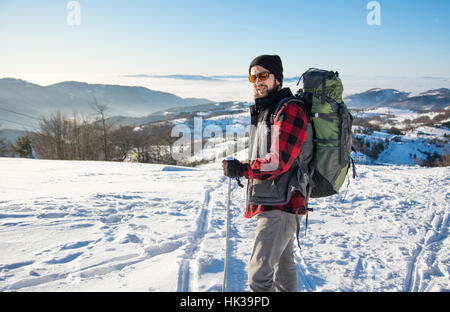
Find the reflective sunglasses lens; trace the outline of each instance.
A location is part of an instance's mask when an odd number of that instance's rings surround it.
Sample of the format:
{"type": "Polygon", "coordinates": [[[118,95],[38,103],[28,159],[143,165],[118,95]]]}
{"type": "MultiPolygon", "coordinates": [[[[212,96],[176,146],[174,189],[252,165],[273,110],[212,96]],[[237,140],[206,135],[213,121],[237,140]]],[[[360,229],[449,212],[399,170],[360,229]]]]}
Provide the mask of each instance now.
{"type": "Polygon", "coordinates": [[[249,76],[249,80],[251,83],[255,83],[257,78],[258,78],[262,81],[267,80],[269,78],[270,74],[269,72],[263,72],[265,73],[260,73],[256,75],[251,75],[249,76]]]}
{"type": "Polygon", "coordinates": [[[266,80],[268,79],[270,74],[266,72],[264,73],[262,73],[258,75],[258,78],[261,80],[266,80]]]}

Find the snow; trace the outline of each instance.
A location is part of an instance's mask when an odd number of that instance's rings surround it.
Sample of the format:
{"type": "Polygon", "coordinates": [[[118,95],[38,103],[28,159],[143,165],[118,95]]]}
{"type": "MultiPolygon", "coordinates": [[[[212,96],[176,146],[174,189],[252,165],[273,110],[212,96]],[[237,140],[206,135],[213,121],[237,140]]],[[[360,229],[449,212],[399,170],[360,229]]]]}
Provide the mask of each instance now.
{"type": "MultiPolygon", "coordinates": [[[[0,291],[221,291],[225,250],[227,178],[223,177],[220,161],[196,168],[134,163],[77,161],[61,161],[0,158],[0,291]]],[[[306,238],[302,223],[301,250],[295,249],[300,291],[450,291],[449,190],[450,168],[426,168],[394,165],[384,166],[357,165],[358,176],[336,196],[311,201],[314,212],[310,213],[306,238]]],[[[247,266],[252,250],[256,219],[244,219],[245,190],[233,182],[231,197],[230,257],[228,265],[228,291],[248,291],[247,266]]],[[[242,159],[244,151],[236,157],[242,159]]]]}
{"type": "Polygon", "coordinates": [[[416,112],[409,110],[393,108],[385,107],[379,107],[377,108],[364,110],[356,113],[359,119],[360,118],[369,118],[374,116],[387,115],[391,116],[393,115],[396,117],[401,117],[401,120],[399,122],[403,121],[405,119],[412,119],[416,118],[419,114],[416,112]]]}
{"type": "Polygon", "coordinates": [[[441,155],[448,152],[448,140],[435,144],[430,143],[430,140],[432,140],[436,137],[440,138],[444,134],[448,134],[449,130],[436,129],[429,127],[419,127],[425,131],[429,130],[429,133],[425,132],[412,132],[406,135],[396,136],[383,131],[376,131],[371,134],[356,134],[355,137],[364,139],[364,142],[370,142],[371,145],[379,143],[383,143],[385,150],[379,154],[376,160],[371,160],[360,152],[352,154],[353,158],[358,160],[363,163],[367,164],[371,163],[389,165],[405,165],[414,166],[418,160],[425,160],[427,155],[426,154],[432,155],[434,153],[441,155]],[[413,158],[417,157],[417,160],[413,158]]]}
{"type": "MultiPolygon", "coordinates": [[[[394,123],[385,126],[393,125],[398,128],[402,129],[410,126],[410,124],[405,124],[405,121],[409,119],[410,122],[415,119],[421,117],[428,117],[432,119],[438,115],[442,114],[442,112],[429,111],[425,112],[417,112],[405,109],[400,109],[385,107],[381,107],[377,108],[358,111],[351,111],[355,118],[362,118],[362,119],[374,117],[379,116],[386,120],[388,120],[394,123]]],[[[446,119],[441,122],[449,121],[449,119],[446,119]]]]}
{"type": "Polygon", "coordinates": [[[422,127],[417,127],[416,130],[417,136],[422,137],[430,137],[445,138],[445,136],[450,136],[450,129],[445,127],[441,128],[432,127],[428,126],[420,126],[422,127]]]}

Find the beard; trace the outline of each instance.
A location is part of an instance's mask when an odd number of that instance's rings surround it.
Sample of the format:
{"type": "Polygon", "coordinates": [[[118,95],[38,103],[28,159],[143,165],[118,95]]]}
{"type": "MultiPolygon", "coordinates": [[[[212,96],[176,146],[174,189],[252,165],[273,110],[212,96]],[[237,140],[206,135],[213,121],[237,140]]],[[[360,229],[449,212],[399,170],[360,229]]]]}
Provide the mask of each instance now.
{"type": "Polygon", "coordinates": [[[264,93],[260,93],[258,90],[254,90],[254,99],[266,97],[267,96],[278,91],[278,87],[276,83],[276,81],[274,81],[272,85],[267,87],[266,91],[264,93]]]}

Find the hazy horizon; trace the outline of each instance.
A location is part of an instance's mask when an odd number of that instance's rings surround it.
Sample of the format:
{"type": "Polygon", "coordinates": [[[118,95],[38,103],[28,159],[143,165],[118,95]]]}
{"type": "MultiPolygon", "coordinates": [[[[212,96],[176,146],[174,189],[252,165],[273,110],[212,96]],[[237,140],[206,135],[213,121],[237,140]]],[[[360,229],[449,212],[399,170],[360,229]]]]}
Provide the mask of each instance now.
{"type": "Polygon", "coordinates": [[[191,1],[175,0],[159,1],[155,0],[105,1],[0,0],[0,33],[3,47],[0,51],[1,76],[8,73],[17,77],[20,73],[32,73],[36,76],[57,75],[79,76],[83,74],[162,75],[178,74],[211,76],[216,75],[247,75],[249,62],[259,54],[278,54],[282,58],[285,77],[294,77],[310,67],[338,70],[342,75],[369,77],[450,77],[450,43],[447,38],[450,27],[450,3],[444,0],[426,1],[415,0],[379,1],[353,0],[316,1],[292,0],[248,2],[235,0],[223,1],[195,0],[191,1]]]}
{"type": "MultiPolygon", "coordinates": [[[[205,98],[210,100],[219,102],[230,101],[244,101],[249,102],[253,101],[253,94],[251,85],[245,77],[239,78],[191,79],[156,77],[130,77],[129,74],[70,74],[28,74],[12,75],[7,73],[5,74],[0,74],[0,79],[5,78],[19,79],[42,86],[47,86],[68,81],[74,81],[95,84],[101,84],[144,87],[153,90],[171,93],[183,98],[205,98]]],[[[434,89],[445,88],[450,88],[450,79],[443,77],[388,77],[390,76],[368,77],[341,74],[341,76],[344,86],[344,96],[363,92],[373,88],[394,89],[415,94],[434,89]]],[[[283,85],[290,88],[293,92],[297,90],[297,77],[286,77],[285,81],[283,85]]],[[[174,73],[169,75],[191,75],[174,73]]],[[[134,74],[137,75],[147,75],[145,74],[134,74]]]]}

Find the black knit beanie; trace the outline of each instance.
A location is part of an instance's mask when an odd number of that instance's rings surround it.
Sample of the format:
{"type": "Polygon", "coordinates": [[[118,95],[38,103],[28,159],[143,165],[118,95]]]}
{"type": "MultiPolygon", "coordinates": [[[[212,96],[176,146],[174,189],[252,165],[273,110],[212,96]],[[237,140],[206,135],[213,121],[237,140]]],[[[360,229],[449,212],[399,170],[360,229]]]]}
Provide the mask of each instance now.
{"type": "Polygon", "coordinates": [[[251,68],[256,65],[262,66],[274,74],[275,77],[280,83],[282,86],[283,78],[283,69],[281,59],[278,55],[262,55],[257,57],[250,63],[249,72],[250,75],[251,68]]]}

